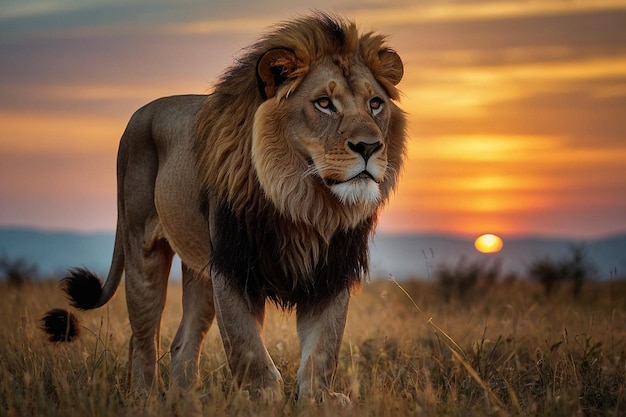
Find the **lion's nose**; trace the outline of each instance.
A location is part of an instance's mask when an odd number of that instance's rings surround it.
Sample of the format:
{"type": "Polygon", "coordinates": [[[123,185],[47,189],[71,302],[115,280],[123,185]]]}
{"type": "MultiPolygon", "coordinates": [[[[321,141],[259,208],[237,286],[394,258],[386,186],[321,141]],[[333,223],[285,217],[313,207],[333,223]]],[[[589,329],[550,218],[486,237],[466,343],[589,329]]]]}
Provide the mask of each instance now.
{"type": "Polygon", "coordinates": [[[371,142],[365,142],[361,141],[357,143],[349,142],[348,141],[348,145],[351,150],[361,155],[367,163],[368,160],[373,154],[381,149],[383,145],[380,141],[371,142]]]}

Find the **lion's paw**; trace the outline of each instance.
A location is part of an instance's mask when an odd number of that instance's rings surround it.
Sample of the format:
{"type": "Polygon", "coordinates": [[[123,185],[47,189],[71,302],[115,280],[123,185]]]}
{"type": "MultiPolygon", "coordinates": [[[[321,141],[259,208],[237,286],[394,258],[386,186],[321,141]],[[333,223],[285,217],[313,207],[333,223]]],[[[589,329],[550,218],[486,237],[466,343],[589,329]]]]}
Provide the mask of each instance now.
{"type": "Polygon", "coordinates": [[[273,387],[257,387],[245,389],[241,391],[242,396],[247,399],[254,402],[262,402],[266,404],[270,404],[277,403],[283,401],[284,397],[282,385],[279,384],[279,386],[273,387]]]}
{"type": "Polygon", "coordinates": [[[340,393],[330,392],[326,395],[328,396],[328,400],[327,401],[333,404],[338,405],[342,407],[351,407],[351,402],[350,398],[346,395],[340,393]]]}
{"type": "Polygon", "coordinates": [[[319,390],[314,396],[310,397],[311,402],[319,405],[323,405],[338,406],[346,408],[351,406],[351,401],[349,397],[343,394],[326,390],[319,390]]]}

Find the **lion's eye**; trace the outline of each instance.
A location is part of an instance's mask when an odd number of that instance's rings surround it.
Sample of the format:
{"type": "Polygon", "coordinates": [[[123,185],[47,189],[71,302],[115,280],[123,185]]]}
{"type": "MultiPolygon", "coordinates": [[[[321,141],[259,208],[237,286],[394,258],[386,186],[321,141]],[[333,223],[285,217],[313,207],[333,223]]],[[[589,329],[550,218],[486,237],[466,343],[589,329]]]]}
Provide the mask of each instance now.
{"type": "Polygon", "coordinates": [[[331,99],[328,97],[321,97],[314,102],[316,108],[322,112],[327,114],[331,114],[335,109],[331,99]]]}
{"type": "Polygon", "coordinates": [[[369,104],[371,111],[373,115],[378,115],[382,110],[384,106],[384,103],[382,99],[378,97],[375,97],[371,99],[369,104]]]}

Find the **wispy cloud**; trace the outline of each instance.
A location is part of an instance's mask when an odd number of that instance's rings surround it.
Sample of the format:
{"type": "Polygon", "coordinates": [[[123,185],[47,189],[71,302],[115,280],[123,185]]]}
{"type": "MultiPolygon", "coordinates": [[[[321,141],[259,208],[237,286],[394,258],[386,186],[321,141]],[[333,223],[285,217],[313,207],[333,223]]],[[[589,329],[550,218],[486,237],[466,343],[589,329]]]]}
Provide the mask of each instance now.
{"type": "Polygon", "coordinates": [[[195,35],[210,34],[214,34],[218,33],[226,35],[233,33],[258,33],[267,29],[272,23],[275,23],[275,18],[269,17],[255,17],[241,18],[219,19],[193,20],[182,22],[161,25],[160,30],[167,32],[182,34],[191,34],[195,35]]]}
{"type": "Polygon", "coordinates": [[[490,20],[508,18],[520,18],[538,16],[546,16],[578,13],[577,14],[599,11],[626,9],[626,2],[621,0],[576,1],[563,0],[529,1],[486,1],[464,2],[457,1],[449,2],[420,2],[420,4],[407,4],[397,7],[390,5],[390,7],[362,8],[354,11],[355,18],[362,20],[388,26],[402,24],[469,21],[474,20],[490,20]]]}
{"type": "Polygon", "coordinates": [[[85,2],[75,1],[55,1],[24,0],[15,2],[5,2],[0,10],[0,21],[12,20],[44,16],[51,16],[79,9],[86,4],[85,2]]]}
{"type": "Polygon", "coordinates": [[[626,97],[626,54],[622,57],[600,57],[588,59],[565,61],[519,63],[511,65],[483,66],[460,65],[438,66],[415,68],[413,73],[408,76],[407,85],[403,90],[408,99],[407,103],[422,117],[438,118],[443,116],[448,118],[452,112],[461,118],[484,116],[494,104],[539,95],[583,88],[590,95],[597,98],[626,97]],[[594,84],[594,80],[617,80],[610,87],[602,84],[594,84]]]}

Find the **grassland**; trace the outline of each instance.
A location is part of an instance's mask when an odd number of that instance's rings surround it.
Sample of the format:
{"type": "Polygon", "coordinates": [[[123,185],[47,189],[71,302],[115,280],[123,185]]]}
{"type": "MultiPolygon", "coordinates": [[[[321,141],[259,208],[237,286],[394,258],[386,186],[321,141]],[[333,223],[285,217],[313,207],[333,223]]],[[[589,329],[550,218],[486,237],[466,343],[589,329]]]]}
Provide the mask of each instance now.
{"type": "MultiPolygon", "coordinates": [[[[17,288],[2,282],[0,292],[0,416],[194,416],[198,415],[261,416],[610,416],[626,416],[626,282],[586,283],[580,296],[575,299],[565,287],[548,299],[538,285],[524,281],[511,281],[468,293],[445,302],[435,283],[419,282],[396,283],[382,280],[369,283],[353,297],[335,385],[338,390],[351,394],[353,407],[343,410],[293,402],[298,355],[298,346],[293,317],[270,308],[266,336],[268,347],[285,379],[286,402],[276,405],[250,404],[234,392],[217,329],[213,326],[204,345],[201,363],[203,383],[199,389],[181,397],[171,392],[143,403],[126,395],[127,345],[130,333],[123,291],[118,292],[110,304],[100,310],[78,314],[83,328],[80,340],[67,344],[49,344],[39,328],[39,319],[48,308],[68,306],[55,282],[29,283],[17,288]]],[[[181,312],[181,284],[171,283],[162,328],[161,374],[165,385],[168,381],[169,349],[181,312]]]]}

